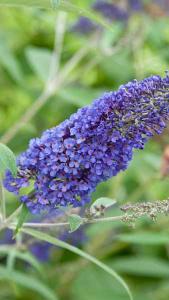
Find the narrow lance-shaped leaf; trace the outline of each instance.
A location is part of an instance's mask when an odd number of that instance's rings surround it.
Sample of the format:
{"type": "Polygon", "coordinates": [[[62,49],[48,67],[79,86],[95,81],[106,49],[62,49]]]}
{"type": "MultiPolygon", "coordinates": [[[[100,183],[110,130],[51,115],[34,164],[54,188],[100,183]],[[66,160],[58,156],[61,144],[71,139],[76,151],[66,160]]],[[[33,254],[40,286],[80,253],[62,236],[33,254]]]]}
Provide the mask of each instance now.
{"type": "Polygon", "coordinates": [[[5,173],[5,172],[7,169],[11,171],[14,177],[17,173],[16,158],[13,152],[5,145],[1,143],[0,144],[0,174],[3,178],[5,173]]]}
{"type": "Polygon", "coordinates": [[[41,232],[36,230],[30,229],[22,228],[21,231],[32,236],[40,240],[42,240],[50,243],[57,246],[61,247],[70,251],[88,260],[96,265],[112,276],[114,278],[124,287],[128,295],[130,300],[134,300],[133,299],[131,292],[129,288],[122,278],[112,269],[94,257],[78,248],[69,244],[65,242],[50,236],[50,235],[41,232]]]}
{"type": "MultiPolygon", "coordinates": [[[[41,265],[37,259],[29,252],[22,252],[18,250],[15,247],[15,256],[16,258],[24,261],[28,263],[38,271],[42,276],[44,275],[44,271],[41,265]]],[[[3,257],[9,255],[12,250],[13,250],[13,246],[2,245],[1,247],[0,245],[0,257],[3,257]]]]}
{"type": "Polygon", "coordinates": [[[23,204],[19,217],[15,232],[15,236],[16,236],[22,227],[23,223],[24,223],[29,213],[29,211],[25,204],[23,204]]]}
{"type": "Polygon", "coordinates": [[[33,277],[31,277],[23,273],[16,271],[12,270],[12,271],[7,269],[7,268],[0,266],[0,280],[8,280],[13,282],[24,287],[32,290],[35,291],[41,295],[42,299],[55,300],[57,300],[58,299],[54,292],[47,286],[44,283],[33,277]]]}
{"type": "Polygon", "coordinates": [[[169,244],[169,236],[168,232],[159,233],[157,232],[149,232],[141,231],[143,232],[131,233],[127,233],[121,234],[117,237],[118,239],[119,240],[127,243],[147,245],[164,245],[169,244]]]}

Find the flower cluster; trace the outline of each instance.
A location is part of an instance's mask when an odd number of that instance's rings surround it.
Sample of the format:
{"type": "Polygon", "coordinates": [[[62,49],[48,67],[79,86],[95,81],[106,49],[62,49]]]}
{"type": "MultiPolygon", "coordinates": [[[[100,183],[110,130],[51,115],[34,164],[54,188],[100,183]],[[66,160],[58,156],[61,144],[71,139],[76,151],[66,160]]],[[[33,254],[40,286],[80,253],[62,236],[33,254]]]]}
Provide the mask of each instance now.
{"type": "Polygon", "coordinates": [[[125,222],[134,222],[138,219],[144,216],[146,216],[154,220],[160,215],[163,215],[168,216],[169,214],[169,200],[162,200],[164,201],[159,200],[161,201],[149,202],[145,202],[137,204],[128,204],[121,207],[121,210],[126,213],[125,214],[122,219],[125,222]]]}
{"type": "Polygon", "coordinates": [[[165,123],[169,117],[169,76],[167,73],[166,77],[154,76],[145,79],[141,81],[134,80],[120,87],[118,91],[105,93],[90,105],[82,108],[58,126],[44,132],[40,138],[31,139],[28,149],[18,159],[18,175],[15,179],[8,170],[4,183],[5,187],[10,191],[18,193],[22,187],[28,184],[30,180],[34,182],[34,191],[29,195],[22,196],[20,200],[25,203],[32,213],[37,213],[41,210],[48,209],[55,209],[60,206],[69,206],[78,207],[83,206],[90,201],[92,193],[99,183],[109,179],[128,167],[129,160],[131,161],[134,149],[143,149],[144,145],[155,133],[160,134],[165,127],[165,123]]]}

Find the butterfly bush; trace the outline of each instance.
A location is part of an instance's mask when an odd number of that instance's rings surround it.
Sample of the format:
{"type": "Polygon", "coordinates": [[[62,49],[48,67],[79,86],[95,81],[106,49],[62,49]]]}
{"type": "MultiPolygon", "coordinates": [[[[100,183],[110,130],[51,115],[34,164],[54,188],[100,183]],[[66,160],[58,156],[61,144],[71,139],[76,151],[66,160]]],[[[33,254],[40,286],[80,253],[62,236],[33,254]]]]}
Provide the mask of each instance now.
{"type": "Polygon", "coordinates": [[[8,191],[18,194],[23,187],[28,186],[30,182],[34,181],[34,188],[31,194],[20,197],[21,202],[25,203],[32,213],[37,213],[42,210],[47,209],[55,209],[60,206],[66,207],[70,205],[74,207],[78,207],[83,206],[91,200],[91,195],[95,190],[98,184],[116,175],[121,171],[127,169],[128,165],[132,158],[134,149],[143,149],[146,141],[156,133],[160,134],[163,130],[169,117],[169,76],[167,73],[166,77],[154,76],[145,79],[141,81],[134,80],[124,85],[120,86],[119,90],[105,93],[90,105],[80,109],[59,125],[44,132],[40,138],[35,138],[30,141],[28,149],[20,155],[17,162],[18,168],[18,173],[15,179],[9,170],[7,172],[4,184],[8,191]]]}

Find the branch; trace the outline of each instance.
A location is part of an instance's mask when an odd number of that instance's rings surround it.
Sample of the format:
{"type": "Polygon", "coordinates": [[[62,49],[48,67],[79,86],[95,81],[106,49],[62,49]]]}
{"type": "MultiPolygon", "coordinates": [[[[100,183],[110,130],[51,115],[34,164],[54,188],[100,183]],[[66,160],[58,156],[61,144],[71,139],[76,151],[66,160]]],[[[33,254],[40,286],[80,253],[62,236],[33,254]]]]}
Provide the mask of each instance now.
{"type": "MultiPolygon", "coordinates": [[[[56,5],[54,5],[55,2],[51,0],[28,0],[30,1],[24,0],[0,0],[0,5],[5,6],[21,6],[32,7],[39,8],[52,9],[57,6],[56,5]]],[[[59,8],[60,6],[59,1],[56,1],[59,3],[57,5],[59,8]]],[[[64,2],[66,1],[61,1],[64,2]]]]}
{"type": "MultiPolygon", "coordinates": [[[[69,222],[53,223],[35,223],[27,222],[29,223],[24,223],[22,227],[27,228],[31,227],[32,228],[50,228],[57,227],[68,226],[70,225],[69,222]]],[[[108,222],[121,221],[123,220],[123,216],[115,216],[111,217],[99,218],[89,220],[91,219],[82,218],[83,224],[90,224],[104,222],[108,222]]],[[[13,227],[14,227],[18,224],[14,223],[9,224],[13,227]]]]}
{"type": "Polygon", "coordinates": [[[10,225],[13,220],[14,219],[18,216],[21,211],[23,205],[21,204],[9,217],[5,220],[3,221],[5,222],[0,223],[0,230],[2,230],[6,228],[10,225]]]}

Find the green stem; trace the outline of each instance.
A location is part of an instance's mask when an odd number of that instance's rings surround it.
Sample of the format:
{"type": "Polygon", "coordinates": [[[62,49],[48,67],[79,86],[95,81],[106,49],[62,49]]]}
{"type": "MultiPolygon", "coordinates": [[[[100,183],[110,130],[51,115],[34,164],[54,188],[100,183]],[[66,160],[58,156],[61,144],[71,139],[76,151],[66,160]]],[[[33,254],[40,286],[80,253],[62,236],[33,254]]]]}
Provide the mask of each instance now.
{"type": "MultiPolygon", "coordinates": [[[[55,223],[33,223],[29,222],[27,223],[23,223],[22,227],[25,228],[51,228],[58,227],[69,226],[69,222],[55,223]]],[[[107,217],[94,219],[88,220],[90,219],[83,218],[83,224],[91,224],[103,222],[110,222],[121,221],[123,220],[123,216],[121,215],[119,216],[107,217]]],[[[15,223],[11,223],[8,225],[13,227],[11,228],[14,228],[18,225],[15,223]]]]}
{"type": "Polygon", "coordinates": [[[26,6],[31,7],[48,8],[52,8],[52,2],[49,0],[28,0],[30,1],[24,0],[0,0],[0,5],[13,6],[26,6]]]}
{"type": "Polygon", "coordinates": [[[8,218],[3,221],[5,222],[0,223],[0,231],[6,228],[10,225],[14,218],[15,219],[21,211],[23,204],[21,204],[8,218]]]}
{"type": "Polygon", "coordinates": [[[6,217],[6,209],[5,198],[3,185],[1,175],[0,178],[0,195],[1,207],[2,217],[2,221],[5,221],[6,217]]]}

